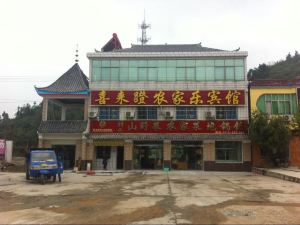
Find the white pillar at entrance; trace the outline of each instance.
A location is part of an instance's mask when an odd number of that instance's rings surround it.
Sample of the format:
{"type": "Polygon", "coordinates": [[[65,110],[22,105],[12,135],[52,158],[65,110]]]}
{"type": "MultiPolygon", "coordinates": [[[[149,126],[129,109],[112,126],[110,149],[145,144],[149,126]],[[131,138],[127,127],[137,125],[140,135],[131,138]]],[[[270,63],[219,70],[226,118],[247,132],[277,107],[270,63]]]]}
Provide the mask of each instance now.
{"type": "Polygon", "coordinates": [[[66,107],[64,106],[62,106],[61,109],[62,110],[61,115],[61,120],[64,121],[66,120],[66,107]]]}

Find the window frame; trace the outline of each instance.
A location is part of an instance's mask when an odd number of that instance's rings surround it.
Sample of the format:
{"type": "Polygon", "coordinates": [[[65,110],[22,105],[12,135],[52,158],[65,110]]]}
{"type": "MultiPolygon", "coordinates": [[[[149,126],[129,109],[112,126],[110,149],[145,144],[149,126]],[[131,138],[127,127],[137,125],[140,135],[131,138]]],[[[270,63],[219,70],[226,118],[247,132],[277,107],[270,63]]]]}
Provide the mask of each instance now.
{"type": "Polygon", "coordinates": [[[235,106],[217,106],[215,107],[216,113],[216,119],[219,120],[237,120],[238,118],[238,108],[235,106]],[[228,115],[234,111],[235,115],[235,118],[230,118],[232,117],[228,115]],[[219,113],[223,113],[224,114],[223,118],[222,116],[221,118],[219,113]]]}
{"type": "Polygon", "coordinates": [[[140,120],[157,120],[158,118],[158,107],[156,106],[141,106],[137,107],[137,119],[140,120]],[[141,113],[144,113],[145,116],[141,116],[141,113]],[[151,115],[154,115],[152,118],[151,115]],[[151,113],[156,112],[153,114],[151,113]]]}
{"type": "Polygon", "coordinates": [[[98,107],[98,116],[99,120],[119,120],[120,118],[120,107],[116,106],[102,106],[98,107]],[[105,117],[103,117],[103,113],[101,113],[102,108],[103,109],[107,111],[104,113],[106,113],[105,117]],[[116,117],[112,116],[114,115],[113,113],[114,111],[117,112],[117,116],[116,117]]]}
{"type": "Polygon", "coordinates": [[[216,141],[215,144],[215,159],[216,163],[243,163],[243,145],[241,141],[216,141]],[[230,151],[234,151],[233,150],[241,151],[238,153],[237,151],[237,159],[233,160],[234,159],[226,159],[226,158],[230,156],[230,151]],[[224,150],[225,152],[225,159],[219,159],[218,158],[218,152],[224,150]],[[235,143],[238,145],[236,146],[219,146],[217,145],[222,143],[235,143]]]}
{"type": "Polygon", "coordinates": [[[197,107],[195,106],[177,106],[175,107],[176,109],[176,119],[179,120],[197,120],[198,115],[197,114],[197,107]],[[192,115],[192,117],[190,116],[188,115],[192,115]],[[192,113],[192,114],[190,113],[191,111],[192,113]],[[181,115],[179,114],[182,113],[181,115]]]}

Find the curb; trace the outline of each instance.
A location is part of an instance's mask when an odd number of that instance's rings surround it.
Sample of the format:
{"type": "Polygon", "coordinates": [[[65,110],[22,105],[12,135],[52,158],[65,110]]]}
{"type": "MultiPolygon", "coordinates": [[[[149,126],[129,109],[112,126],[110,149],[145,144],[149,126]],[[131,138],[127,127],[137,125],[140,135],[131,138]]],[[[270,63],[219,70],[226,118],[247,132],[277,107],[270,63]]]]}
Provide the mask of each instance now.
{"type": "Polygon", "coordinates": [[[268,176],[284,180],[293,182],[298,183],[300,183],[300,178],[295,177],[287,175],[282,174],[280,173],[269,171],[268,169],[262,168],[253,167],[252,170],[252,172],[258,174],[266,176],[268,176]]]}

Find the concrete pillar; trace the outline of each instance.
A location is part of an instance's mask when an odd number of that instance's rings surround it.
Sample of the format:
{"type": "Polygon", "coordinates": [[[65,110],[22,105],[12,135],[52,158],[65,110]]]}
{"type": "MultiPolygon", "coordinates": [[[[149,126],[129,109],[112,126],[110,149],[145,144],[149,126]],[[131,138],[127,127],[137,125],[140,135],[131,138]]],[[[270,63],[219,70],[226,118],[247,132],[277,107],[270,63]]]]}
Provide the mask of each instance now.
{"type": "Polygon", "coordinates": [[[42,115],[42,121],[47,121],[48,111],[48,105],[49,101],[47,97],[44,97],[43,100],[42,115]]]}
{"type": "Polygon", "coordinates": [[[87,143],[86,138],[83,138],[81,144],[81,156],[82,160],[87,160],[87,153],[86,149],[87,143]]]}
{"type": "Polygon", "coordinates": [[[210,170],[214,167],[215,161],[215,141],[213,140],[207,140],[203,141],[203,170],[210,170]]]}
{"type": "Polygon", "coordinates": [[[133,141],[131,140],[125,140],[124,147],[124,169],[127,170],[131,170],[133,166],[132,159],[133,161],[133,141]]]}
{"type": "Polygon", "coordinates": [[[243,158],[243,162],[251,162],[251,142],[249,141],[244,141],[242,142],[243,158]]]}
{"type": "Polygon", "coordinates": [[[93,162],[94,158],[94,146],[92,142],[88,142],[87,140],[86,153],[87,160],[92,160],[93,162]]]}
{"type": "Polygon", "coordinates": [[[89,102],[89,98],[85,98],[84,101],[84,120],[88,120],[88,114],[89,102]]]}
{"type": "Polygon", "coordinates": [[[64,121],[66,120],[66,107],[65,106],[61,106],[61,111],[62,109],[61,114],[61,120],[64,121]]]}
{"type": "Polygon", "coordinates": [[[164,140],[163,143],[163,161],[164,159],[163,166],[164,168],[168,168],[171,169],[171,141],[169,140],[164,140]]]}

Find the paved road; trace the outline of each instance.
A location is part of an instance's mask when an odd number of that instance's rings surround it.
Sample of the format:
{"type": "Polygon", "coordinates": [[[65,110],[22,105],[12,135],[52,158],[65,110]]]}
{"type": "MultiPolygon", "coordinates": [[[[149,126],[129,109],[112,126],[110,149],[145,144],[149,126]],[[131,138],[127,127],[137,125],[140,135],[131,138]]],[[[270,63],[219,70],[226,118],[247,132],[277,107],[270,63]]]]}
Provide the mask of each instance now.
{"type": "Polygon", "coordinates": [[[0,223],[69,223],[83,223],[90,224],[94,223],[113,224],[127,223],[156,224],[177,224],[181,223],[206,224],[251,224],[272,223],[299,224],[300,218],[300,184],[274,178],[246,173],[214,172],[173,172],[165,173],[161,171],[150,172],[128,172],[111,176],[86,176],[82,174],[67,173],[63,175],[63,183],[49,183],[43,186],[33,181],[26,181],[23,173],[0,173],[0,223]]]}

